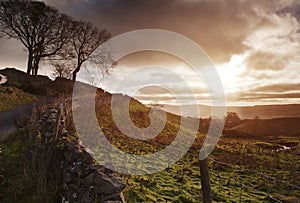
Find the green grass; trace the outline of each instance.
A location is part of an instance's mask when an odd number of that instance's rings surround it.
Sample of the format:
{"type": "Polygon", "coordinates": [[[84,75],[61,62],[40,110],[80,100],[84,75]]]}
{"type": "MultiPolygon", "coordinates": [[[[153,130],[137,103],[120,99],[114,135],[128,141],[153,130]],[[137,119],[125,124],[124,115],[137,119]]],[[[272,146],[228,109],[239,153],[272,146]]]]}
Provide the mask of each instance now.
{"type": "MultiPolygon", "coordinates": [[[[256,175],[260,172],[296,185],[300,184],[300,137],[293,134],[297,133],[292,129],[275,136],[263,136],[262,131],[266,131],[281,120],[265,121],[260,120],[247,122],[240,130],[250,131],[257,136],[247,136],[245,140],[241,137],[227,136],[222,137],[210,158],[231,164],[236,167],[223,166],[210,161],[209,165],[211,176],[211,183],[214,202],[264,202],[268,202],[265,192],[285,202],[300,202],[300,191],[284,184],[256,175]],[[291,150],[276,152],[282,145],[291,146],[291,150]]],[[[141,202],[201,202],[202,198],[200,179],[200,172],[198,164],[198,154],[204,137],[203,133],[207,130],[209,124],[208,120],[202,120],[197,138],[193,146],[188,153],[172,166],[164,170],[151,175],[134,176],[119,174],[127,183],[127,187],[124,192],[125,200],[130,203],[141,202]]],[[[20,202],[20,199],[29,202],[37,202],[43,193],[37,192],[36,184],[38,175],[33,176],[26,169],[33,171],[25,155],[35,146],[28,132],[19,133],[0,145],[1,150],[0,157],[0,169],[6,180],[4,186],[0,190],[5,202],[20,202]]],[[[121,133],[114,122],[111,113],[111,108],[109,102],[111,95],[98,90],[97,105],[96,107],[99,124],[110,142],[120,149],[126,152],[139,155],[150,154],[160,150],[164,147],[142,141],[129,138],[121,133]],[[104,106],[98,99],[106,101],[104,106]]],[[[37,100],[37,97],[12,87],[6,87],[0,86],[0,111],[6,111],[37,100]]],[[[172,114],[167,114],[167,123],[159,135],[151,141],[167,145],[171,143],[177,134],[180,127],[180,117],[172,114]]],[[[150,109],[135,100],[131,100],[129,108],[130,118],[137,127],[145,128],[150,125],[149,113],[150,109]]],[[[67,119],[68,131],[75,133],[74,127],[71,121],[67,119]]],[[[111,157],[115,159],[120,159],[120,164],[134,164],[120,157],[111,157]]],[[[94,149],[97,156],[101,159],[101,154],[105,149],[94,149]]],[[[191,130],[184,126],[187,137],[191,134],[191,130]]],[[[285,127],[292,123],[287,119],[283,119],[285,127]]],[[[160,116],[155,119],[161,120],[160,116]]],[[[28,92],[32,91],[28,87],[28,92]]]]}
{"type": "MultiPolygon", "coordinates": [[[[56,184],[56,177],[49,180],[47,180],[48,167],[47,164],[47,154],[46,146],[41,141],[39,134],[34,130],[36,126],[30,126],[33,128],[25,129],[20,129],[17,133],[13,134],[7,139],[0,142],[0,175],[3,175],[3,180],[0,184],[0,202],[8,203],[11,202],[29,203],[42,202],[57,202],[58,198],[59,188],[56,184]]],[[[58,174],[52,170],[51,172],[53,175],[58,174]]]]}
{"type": "MultiPolygon", "coordinates": [[[[229,136],[222,137],[212,154],[211,158],[231,164],[237,167],[230,167],[219,165],[210,161],[211,182],[214,202],[257,202],[269,202],[266,193],[285,202],[300,202],[300,191],[267,178],[258,176],[257,173],[263,173],[296,185],[300,183],[300,162],[298,158],[300,154],[299,144],[300,138],[281,135],[275,136],[262,137],[256,136],[251,139],[233,138],[229,136]],[[282,145],[293,146],[292,150],[276,152],[282,145]]],[[[203,135],[199,132],[197,140],[189,152],[177,162],[169,168],[151,175],[137,176],[121,175],[127,183],[127,187],[124,192],[126,201],[130,203],[141,202],[202,202],[200,171],[197,158],[203,135]]],[[[120,149],[126,152],[136,154],[146,154],[155,152],[160,150],[161,146],[151,144],[127,137],[120,132],[113,121],[110,110],[110,105],[99,105],[97,108],[98,120],[101,127],[105,128],[104,132],[110,142],[120,149]]],[[[171,114],[167,114],[167,124],[160,134],[151,141],[169,144],[177,134],[180,124],[180,117],[171,114]]],[[[132,121],[137,127],[147,127],[149,124],[149,108],[145,108],[142,104],[133,101],[130,103],[129,110],[132,121]]],[[[111,157],[114,159],[120,159],[121,163],[132,164],[121,157],[111,157]]],[[[96,155],[101,151],[105,149],[96,149],[96,155]]],[[[200,126],[201,130],[205,132],[205,126],[200,126]]],[[[189,130],[185,129],[186,133],[189,134],[189,130]]]]}
{"type": "Polygon", "coordinates": [[[26,199],[27,195],[32,193],[33,183],[26,178],[27,174],[24,163],[27,160],[24,160],[25,156],[24,155],[31,144],[27,140],[22,138],[22,134],[15,134],[8,138],[10,139],[0,143],[1,154],[0,155],[1,171],[0,173],[4,175],[4,180],[1,186],[1,196],[3,202],[11,202],[18,201],[26,199]]]}
{"type": "MultiPolygon", "coordinates": [[[[260,172],[296,185],[299,183],[299,175],[300,164],[297,158],[300,152],[297,148],[290,152],[283,152],[276,154],[269,154],[266,152],[257,153],[260,149],[254,143],[250,146],[248,142],[244,149],[240,151],[232,146],[226,144],[218,147],[216,151],[211,157],[231,164],[237,166],[235,168],[219,165],[210,161],[211,182],[214,202],[239,202],[240,198],[244,202],[267,202],[266,193],[285,202],[296,202],[300,200],[300,191],[285,184],[262,176],[256,175],[260,172]],[[242,168],[251,170],[244,170],[242,168]]],[[[202,198],[201,196],[200,173],[197,160],[197,149],[192,149],[189,153],[176,163],[169,168],[151,175],[137,176],[122,176],[127,182],[127,187],[124,192],[127,202],[201,202],[202,198]]],[[[124,149],[124,141],[122,145],[124,149]]]]}
{"type": "Polygon", "coordinates": [[[11,110],[16,108],[39,100],[37,96],[32,95],[28,93],[26,93],[19,89],[13,87],[9,87],[1,86],[0,84],[0,112],[3,112],[11,110]]]}

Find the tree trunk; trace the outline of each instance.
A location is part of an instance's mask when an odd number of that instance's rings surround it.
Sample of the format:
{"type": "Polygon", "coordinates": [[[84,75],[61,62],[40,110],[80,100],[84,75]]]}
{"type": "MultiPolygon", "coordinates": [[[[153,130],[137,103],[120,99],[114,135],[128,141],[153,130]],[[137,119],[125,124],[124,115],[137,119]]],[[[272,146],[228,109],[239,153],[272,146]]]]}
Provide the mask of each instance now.
{"type": "Polygon", "coordinates": [[[33,71],[33,75],[35,75],[35,77],[38,73],[40,58],[41,57],[35,57],[33,71]]]}
{"type": "Polygon", "coordinates": [[[30,74],[32,70],[33,62],[33,56],[32,51],[29,50],[28,54],[27,69],[27,74],[30,74]]]}
{"type": "Polygon", "coordinates": [[[73,70],[72,76],[72,80],[75,81],[76,81],[77,75],[80,70],[81,66],[81,63],[79,63],[74,71],[73,70]]]}
{"type": "Polygon", "coordinates": [[[201,181],[203,197],[203,202],[206,203],[212,203],[212,195],[210,181],[209,173],[208,164],[207,158],[203,160],[199,160],[200,169],[201,177],[201,181]]]}

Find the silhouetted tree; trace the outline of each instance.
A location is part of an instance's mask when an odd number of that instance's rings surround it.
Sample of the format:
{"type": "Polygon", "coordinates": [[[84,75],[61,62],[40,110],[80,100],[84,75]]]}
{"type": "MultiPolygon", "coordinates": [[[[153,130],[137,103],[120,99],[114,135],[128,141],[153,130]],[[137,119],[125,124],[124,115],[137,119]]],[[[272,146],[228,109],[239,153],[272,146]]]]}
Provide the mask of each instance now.
{"type": "Polygon", "coordinates": [[[241,123],[241,119],[238,114],[239,113],[233,112],[227,112],[226,118],[225,121],[225,126],[226,128],[230,128],[236,126],[241,123]]]}
{"type": "Polygon", "coordinates": [[[58,77],[66,78],[67,79],[71,79],[72,77],[72,70],[71,66],[67,66],[60,63],[55,63],[57,64],[53,64],[54,68],[54,71],[53,76],[55,77],[59,76],[58,77]]]}
{"type": "Polygon", "coordinates": [[[37,75],[40,61],[44,58],[50,57],[57,54],[70,39],[70,25],[71,19],[66,15],[59,13],[57,9],[48,6],[44,3],[30,0],[5,0],[0,2],[0,29],[1,35],[20,40],[27,50],[28,54],[27,73],[30,74],[37,75]]]}
{"type": "Polygon", "coordinates": [[[101,71],[105,72],[109,71],[110,67],[112,67],[113,62],[111,58],[109,53],[104,50],[99,49],[97,53],[94,52],[98,47],[111,38],[111,34],[105,29],[100,29],[89,22],[85,21],[73,21],[73,32],[71,36],[71,56],[73,56],[73,60],[75,61],[75,65],[73,73],[73,80],[76,80],[77,73],[79,72],[82,65],[85,61],[89,60],[96,64],[102,65],[102,69],[101,71]],[[93,52],[93,57],[91,56],[93,52]]]}

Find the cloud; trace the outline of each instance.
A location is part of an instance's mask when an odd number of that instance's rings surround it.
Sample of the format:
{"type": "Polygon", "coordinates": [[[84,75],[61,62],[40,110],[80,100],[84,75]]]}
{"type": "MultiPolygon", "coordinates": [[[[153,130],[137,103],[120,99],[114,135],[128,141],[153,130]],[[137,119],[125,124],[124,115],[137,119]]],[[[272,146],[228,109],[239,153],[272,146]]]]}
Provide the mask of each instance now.
{"type": "Polygon", "coordinates": [[[300,91],[300,83],[285,83],[281,84],[275,84],[263,86],[257,87],[251,90],[251,92],[261,92],[259,93],[266,92],[296,92],[300,91]]]}
{"type": "Polygon", "coordinates": [[[300,99],[300,93],[284,93],[280,94],[276,93],[241,93],[239,96],[239,100],[251,101],[255,101],[267,99],[300,99]]]}
{"type": "Polygon", "coordinates": [[[46,3],[57,7],[60,11],[68,14],[78,19],[84,19],[92,21],[97,25],[106,28],[115,35],[138,29],[149,28],[153,28],[164,29],[180,33],[188,37],[198,43],[216,63],[223,63],[229,61],[231,56],[235,54],[240,54],[249,49],[249,43],[245,43],[250,34],[254,32],[258,29],[274,25],[274,21],[273,17],[277,15],[280,20],[287,12],[295,16],[299,13],[300,7],[296,0],[284,0],[280,1],[264,0],[260,1],[252,0],[245,1],[241,0],[229,0],[225,1],[219,0],[162,0],[69,0],[46,0],[46,3]]]}
{"type": "Polygon", "coordinates": [[[204,48],[204,49],[215,62],[224,62],[229,61],[231,55],[243,53],[249,48],[244,42],[249,33],[261,26],[265,26],[271,23],[268,17],[269,13],[279,11],[283,12],[284,8],[290,8],[294,1],[274,1],[266,0],[260,1],[250,0],[246,1],[238,0],[229,0],[225,1],[219,0],[162,0],[92,0],[94,1],[80,0],[65,1],[57,0],[47,0],[47,2],[58,7],[63,11],[73,16],[90,20],[101,26],[105,27],[115,35],[121,34],[121,33],[138,29],[151,28],[164,29],[180,33],[192,39],[204,48]]]}
{"type": "Polygon", "coordinates": [[[288,61],[288,57],[265,52],[258,51],[253,53],[247,58],[246,65],[249,68],[247,69],[258,70],[266,70],[264,69],[273,70],[277,70],[284,69],[287,62],[288,61]]]}
{"type": "MultiPolygon", "coordinates": [[[[77,18],[91,21],[98,26],[106,28],[115,36],[132,30],[148,28],[169,30],[182,34],[198,43],[208,54],[216,65],[224,64],[235,65],[229,62],[233,59],[235,55],[242,56],[244,62],[239,65],[244,71],[235,76],[237,92],[246,91],[246,93],[242,93],[236,98],[229,95],[229,99],[253,100],[261,98],[278,97],[290,97],[294,98],[296,93],[290,95],[289,88],[296,88],[299,75],[300,57],[300,0],[294,0],[246,0],[126,0],[46,0],[46,3],[55,6],[62,12],[77,18]],[[285,94],[278,94],[281,90],[285,94]]],[[[103,81],[104,86],[111,90],[120,81],[125,78],[127,73],[140,66],[149,65],[166,66],[173,70],[192,86],[198,95],[202,93],[202,89],[195,83],[201,81],[188,71],[189,67],[177,58],[166,54],[148,53],[137,53],[120,60],[120,67],[111,74],[110,78],[103,81]]],[[[26,67],[26,54],[20,44],[16,45],[16,41],[0,40],[0,66],[11,66],[26,67]]],[[[176,82],[173,78],[158,74],[144,72],[146,74],[138,76],[136,81],[131,82],[127,88],[133,88],[140,82],[155,79],[166,83],[170,87],[174,88],[178,94],[184,94],[184,90],[176,82]]],[[[232,70],[238,70],[237,66],[231,69],[225,66],[220,67],[225,69],[224,75],[232,70]]],[[[225,82],[231,83],[230,78],[225,82]]],[[[147,94],[152,96],[151,91],[147,94]]]]}
{"type": "Polygon", "coordinates": [[[4,38],[0,39],[0,68],[11,67],[17,67],[23,70],[24,72],[26,69],[26,61],[27,55],[22,44],[18,41],[13,39],[9,39],[4,38]]]}
{"type": "Polygon", "coordinates": [[[135,95],[134,97],[137,99],[145,101],[153,101],[161,103],[172,103],[170,102],[177,103],[200,103],[205,101],[210,101],[210,98],[205,94],[186,95],[182,94],[183,95],[174,95],[166,94],[152,95],[148,95],[144,94],[146,95],[135,95]]]}
{"type": "Polygon", "coordinates": [[[293,7],[291,5],[296,5],[295,2],[290,3],[289,5],[287,2],[287,6],[280,9],[276,8],[279,11],[268,14],[269,13],[262,13],[260,18],[269,23],[263,23],[251,32],[250,31],[246,39],[243,43],[249,47],[247,61],[246,59],[246,64],[249,70],[277,70],[284,69],[297,63],[296,56],[300,55],[300,32],[300,25],[299,21],[295,15],[293,11],[300,9],[300,5],[293,7]]]}
{"type": "Polygon", "coordinates": [[[152,65],[157,66],[168,67],[172,67],[177,66],[184,63],[183,61],[175,56],[171,55],[170,54],[157,51],[139,51],[141,52],[137,52],[130,54],[118,61],[118,65],[121,66],[125,66],[129,68],[135,68],[152,65]]]}
{"type": "MultiPolygon", "coordinates": [[[[161,94],[171,93],[178,95],[184,95],[187,93],[187,89],[188,87],[181,86],[181,85],[177,83],[173,84],[172,83],[168,85],[170,87],[168,87],[169,89],[162,87],[157,87],[159,86],[153,87],[147,87],[139,90],[138,93],[138,94],[143,95],[152,95],[150,96],[161,94]]],[[[195,94],[206,94],[209,92],[203,87],[196,86],[193,86],[189,87],[193,92],[195,94]]]]}

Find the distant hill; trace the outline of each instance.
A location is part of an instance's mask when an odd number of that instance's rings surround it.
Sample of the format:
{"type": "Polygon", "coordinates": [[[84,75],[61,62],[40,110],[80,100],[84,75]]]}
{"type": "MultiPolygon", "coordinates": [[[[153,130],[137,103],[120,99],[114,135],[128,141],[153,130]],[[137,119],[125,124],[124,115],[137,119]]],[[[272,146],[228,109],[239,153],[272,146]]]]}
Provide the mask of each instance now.
{"type": "Polygon", "coordinates": [[[228,130],[224,131],[224,135],[226,136],[245,138],[251,138],[270,139],[270,136],[280,137],[281,136],[300,136],[300,128],[299,126],[300,122],[300,118],[275,118],[273,119],[257,119],[245,120],[240,124],[228,130]]]}
{"type": "MultiPolygon", "coordinates": [[[[233,106],[227,107],[226,111],[229,112],[234,112],[238,113],[241,118],[244,119],[252,119],[256,117],[257,116],[262,119],[280,118],[285,117],[300,117],[300,104],[288,104],[286,105],[268,105],[246,106],[241,107],[237,106],[233,106]]],[[[201,118],[207,118],[211,116],[211,107],[203,105],[199,105],[199,114],[201,118]]],[[[181,114],[180,108],[178,106],[168,105],[163,105],[163,107],[159,107],[169,112],[179,115],[181,114]]],[[[197,112],[195,112],[193,107],[192,106],[185,106],[186,112],[185,116],[195,117],[199,117],[197,112]]]]}
{"type": "MultiPolygon", "coordinates": [[[[31,76],[21,71],[17,70],[13,68],[5,68],[7,69],[0,70],[0,74],[6,75],[8,78],[8,82],[3,86],[11,86],[20,89],[25,92],[33,95],[42,96],[48,96],[71,95],[72,93],[74,82],[63,78],[58,78],[53,81],[46,76],[31,76]]],[[[266,119],[282,117],[300,117],[300,104],[291,104],[287,105],[263,105],[259,106],[239,107],[227,107],[227,112],[237,112],[242,119],[251,119],[258,116],[262,119],[266,119]]],[[[194,110],[191,106],[186,105],[185,108],[186,112],[183,116],[207,118],[211,116],[211,107],[203,105],[199,105],[200,117],[194,110]]],[[[158,108],[174,114],[181,115],[180,110],[178,106],[166,105],[160,105],[158,108]]]]}
{"type": "Polygon", "coordinates": [[[73,81],[58,77],[53,81],[46,76],[40,76],[42,75],[35,76],[29,75],[24,72],[21,71],[13,68],[7,68],[0,70],[0,74],[7,76],[8,81],[4,84],[1,86],[12,87],[17,88],[27,93],[29,93],[33,95],[40,96],[53,97],[67,94],[71,95],[73,88],[74,81],[73,83],[73,81]]]}
{"type": "Polygon", "coordinates": [[[261,105],[246,107],[228,107],[228,112],[237,112],[240,116],[241,118],[246,119],[250,119],[256,117],[254,116],[258,116],[263,119],[277,118],[286,117],[300,117],[300,104],[289,104],[285,105],[261,105]]]}
{"type": "MultiPolygon", "coordinates": [[[[254,137],[272,135],[276,136],[285,135],[291,136],[300,135],[300,130],[299,126],[300,120],[300,105],[296,104],[291,105],[276,105],[264,106],[242,107],[228,107],[227,112],[237,112],[242,119],[244,119],[241,124],[225,131],[224,132],[225,135],[244,137],[250,136],[254,137]],[[261,119],[252,119],[257,115],[261,119]]],[[[8,68],[0,71],[0,74],[8,76],[8,81],[2,88],[10,88],[14,90],[35,96],[49,97],[62,96],[71,96],[73,89],[74,82],[63,78],[58,78],[53,81],[45,76],[30,76],[18,70],[8,68]]],[[[111,108],[110,106],[112,94],[106,92],[101,89],[98,89],[96,99],[97,112],[99,113],[99,122],[107,128],[109,125],[109,129],[115,129],[114,132],[117,131],[111,116],[111,108]],[[100,117],[105,120],[101,121],[100,117]]],[[[130,107],[130,115],[132,120],[137,126],[145,128],[150,124],[149,115],[150,108],[146,107],[138,101],[131,98],[130,107]]],[[[180,124],[180,117],[169,113],[167,114],[168,120],[165,129],[157,139],[166,143],[171,140],[172,140],[177,131],[180,124]]],[[[172,113],[179,114],[180,110],[179,107],[167,105],[157,107],[172,113]]],[[[199,106],[201,118],[209,117],[211,108],[207,106],[199,106]]],[[[187,111],[185,116],[195,117],[196,116],[194,108],[187,108],[190,106],[185,106],[187,111]]],[[[199,132],[206,134],[208,123],[204,123],[205,120],[202,120],[199,132]]],[[[127,96],[119,95],[121,100],[127,96]]],[[[162,120],[158,116],[156,120],[162,120]]]]}
{"type": "MultiPolygon", "coordinates": [[[[4,89],[8,88],[13,89],[16,91],[23,92],[34,97],[38,97],[42,100],[43,98],[70,97],[72,96],[74,81],[62,78],[57,78],[53,81],[46,76],[32,76],[13,68],[8,68],[0,70],[0,74],[7,76],[8,80],[3,86],[4,89]]],[[[111,104],[112,94],[97,87],[96,95],[91,95],[87,92],[83,91],[79,94],[82,100],[80,101],[89,101],[89,99],[95,99],[96,103],[96,111],[99,123],[103,128],[108,129],[113,136],[123,136],[116,126],[112,117],[111,104]]],[[[150,109],[138,101],[130,97],[129,111],[131,120],[137,126],[144,128],[148,127],[150,123],[149,115],[150,109]]],[[[167,113],[167,121],[164,129],[155,139],[163,143],[167,143],[173,140],[177,133],[181,120],[179,116],[167,113]]],[[[155,114],[155,121],[159,122],[164,122],[163,118],[157,113],[161,110],[157,110],[155,114]]],[[[125,100],[128,96],[119,94],[115,94],[119,100],[125,100]]],[[[79,82],[79,89],[90,85],[79,82]]],[[[73,98],[75,106],[78,98],[73,98]]],[[[126,115],[121,109],[118,113],[126,115]]],[[[19,107],[16,105],[9,109],[19,107]]],[[[187,130],[187,135],[189,135],[189,130],[187,130]]]]}

